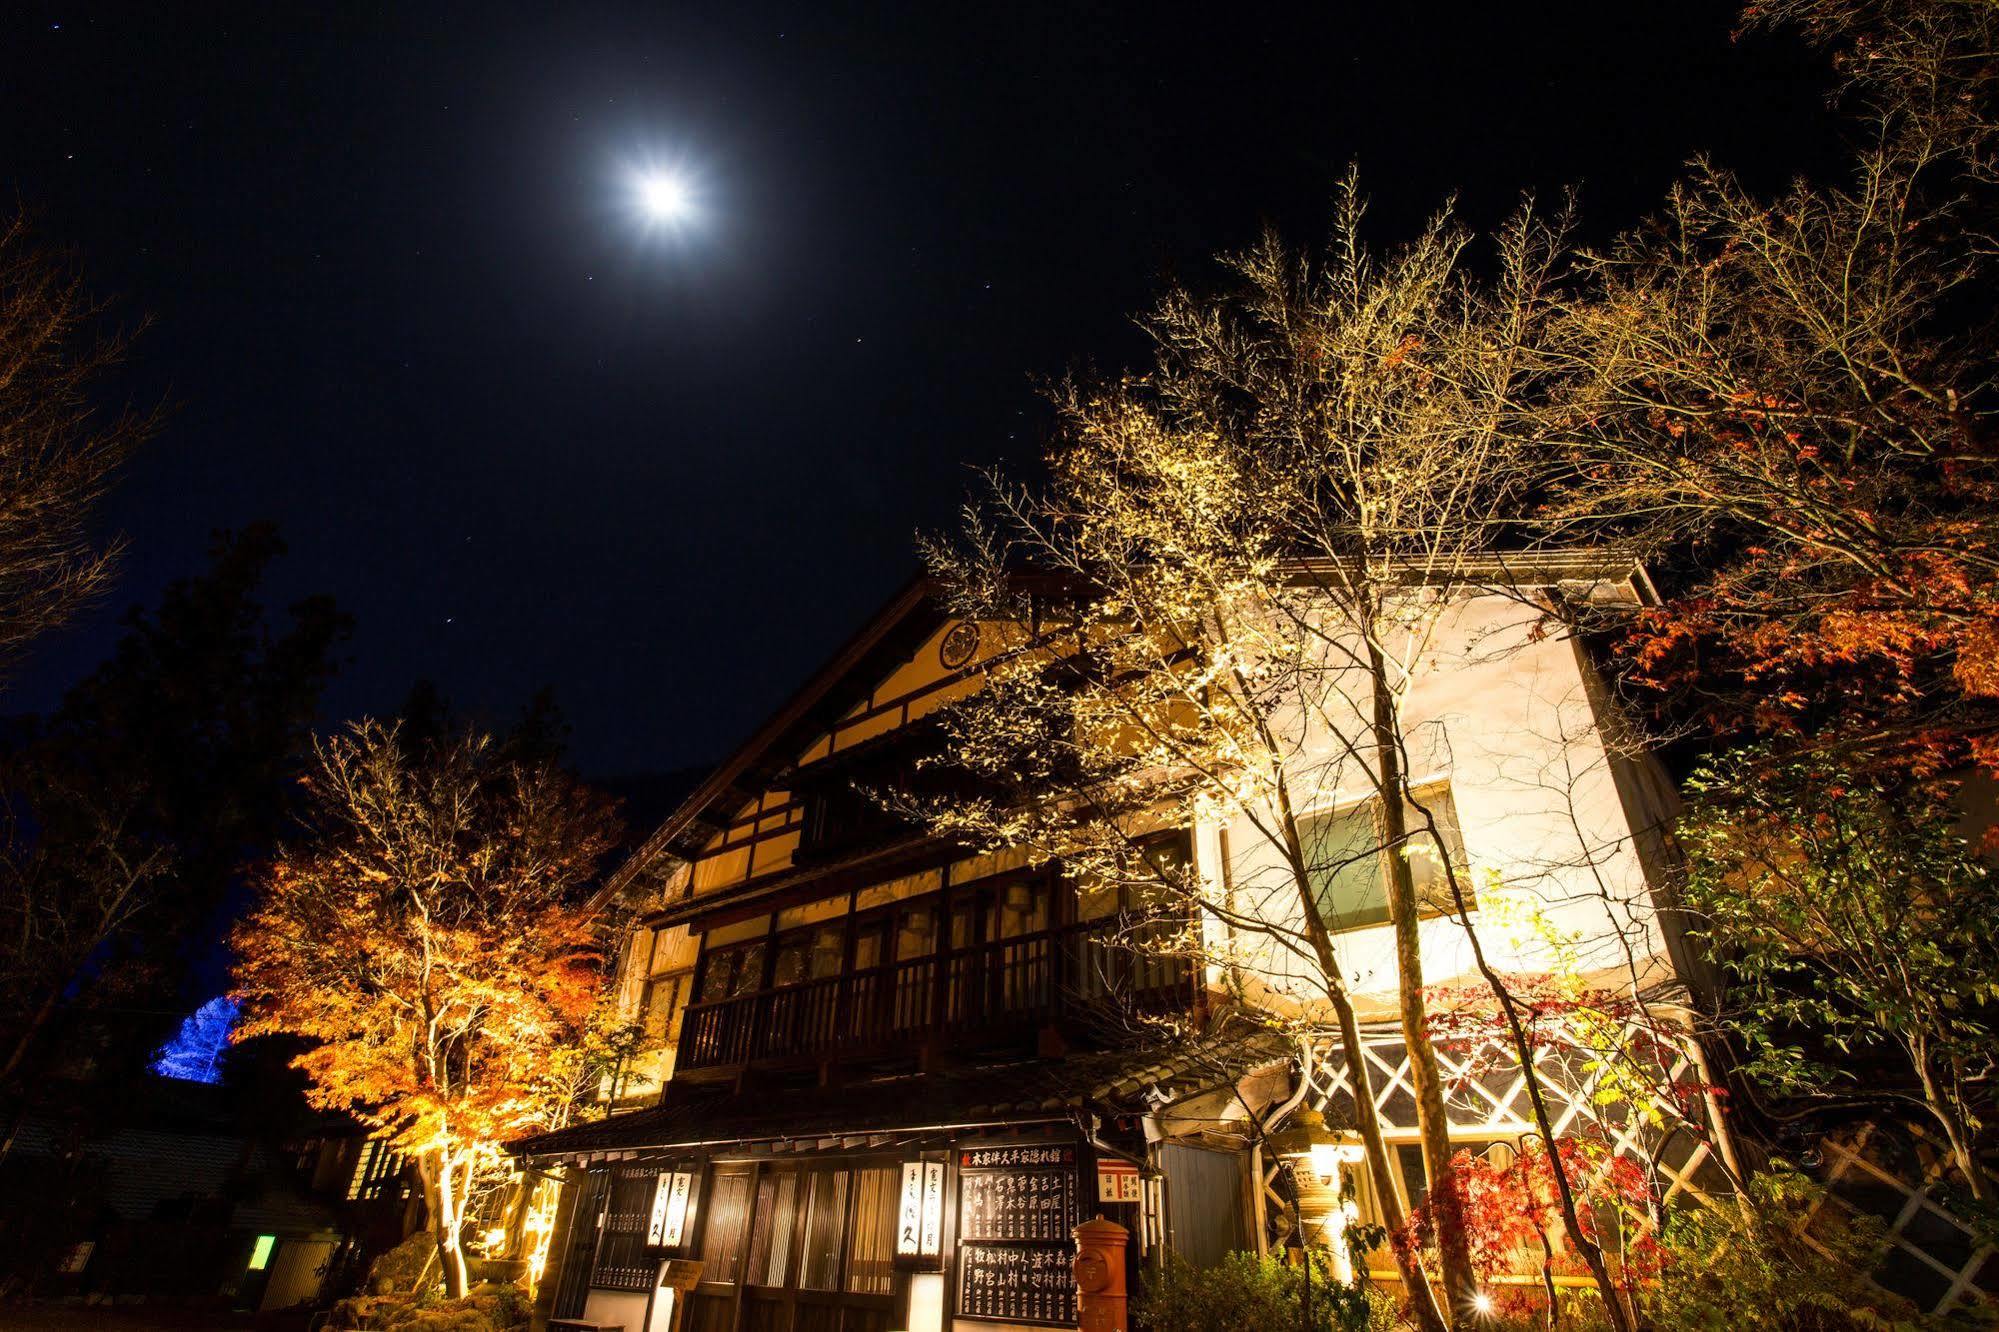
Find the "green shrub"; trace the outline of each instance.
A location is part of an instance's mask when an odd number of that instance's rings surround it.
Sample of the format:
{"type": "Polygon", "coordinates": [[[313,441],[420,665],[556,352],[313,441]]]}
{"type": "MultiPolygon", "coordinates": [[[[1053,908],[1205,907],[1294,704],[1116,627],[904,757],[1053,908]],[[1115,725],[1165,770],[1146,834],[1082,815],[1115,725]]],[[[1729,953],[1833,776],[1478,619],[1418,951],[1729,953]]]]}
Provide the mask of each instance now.
{"type": "Polygon", "coordinates": [[[335,1304],[328,1325],[336,1329],[385,1329],[389,1332],[508,1332],[529,1326],[532,1310],[530,1301],[519,1287],[508,1285],[481,1285],[457,1301],[405,1294],[355,1297],[335,1304]]]}
{"type": "Polygon", "coordinates": [[[1687,1332],[1844,1332],[1848,1329],[1917,1328],[1928,1326],[1907,1303],[1869,1283],[1868,1276],[1881,1260],[1885,1242],[1878,1222],[1866,1217],[1848,1217],[1836,1203],[1826,1203],[1823,1188],[1799,1172],[1780,1163],[1750,1179],[1743,1208],[1691,1208],[1670,1214],[1659,1240],[1662,1251],[1661,1278],[1642,1301],[1650,1325],[1687,1332]]]}
{"type": "Polygon", "coordinates": [[[1393,1305],[1386,1296],[1366,1287],[1335,1282],[1325,1261],[1315,1255],[1310,1285],[1311,1323],[1304,1322],[1305,1269],[1273,1258],[1237,1251],[1210,1268],[1196,1269],[1171,1252],[1163,1269],[1146,1275],[1136,1317],[1137,1326],[1147,1332],[1376,1332],[1396,1327],[1393,1305]]]}
{"type": "Polygon", "coordinates": [[[424,1293],[441,1289],[442,1282],[435,1240],[427,1229],[410,1236],[393,1248],[380,1254],[372,1263],[366,1288],[367,1293],[381,1295],[424,1293]]]}

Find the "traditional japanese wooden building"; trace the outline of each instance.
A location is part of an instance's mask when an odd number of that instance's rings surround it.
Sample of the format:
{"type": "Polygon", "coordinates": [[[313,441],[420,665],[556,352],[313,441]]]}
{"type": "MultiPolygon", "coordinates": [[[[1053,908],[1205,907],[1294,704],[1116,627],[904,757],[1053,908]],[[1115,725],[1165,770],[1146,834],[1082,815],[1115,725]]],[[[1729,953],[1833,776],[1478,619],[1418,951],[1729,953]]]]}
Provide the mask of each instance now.
{"type": "MultiPolygon", "coordinates": [[[[970,855],[890,816],[861,792],[924,779],[916,761],[938,742],[929,715],[977,686],[991,630],[947,618],[921,582],[905,590],[682,804],[610,884],[651,904],[624,958],[625,998],[652,1049],[619,1073],[608,1118],[515,1144],[527,1166],[568,1180],[545,1297],[551,1315],[653,1332],[679,1300],[688,1332],[990,1332],[1013,1325],[1075,1326],[1070,1229],[1097,1215],[1125,1224],[1138,1262],[1171,1247],[1198,1263],[1267,1243],[1279,1203],[1243,1115],[1310,1105],[1341,1116],[1339,1060],[1297,1061],[1295,1046],[1228,1034],[1216,968],[1143,948],[1147,933],[1191,926],[1017,855],[970,855]],[[1157,1048],[1133,1024],[1144,1012],[1179,1014],[1210,1037],[1157,1048]],[[684,1293],[662,1287],[695,1271],[684,1293]]],[[[1480,649],[1408,706],[1448,743],[1416,756],[1424,786],[1449,813],[1455,856],[1498,867],[1532,863],[1555,927],[1609,948],[1592,962],[1656,987],[1676,983],[1672,948],[1651,910],[1647,840],[1664,796],[1587,725],[1604,705],[1579,647],[1523,628],[1518,595],[1471,606],[1453,632],[1480,649]],[[1544,771],[1555,756],[1588,771],[1552,804],[1525,796],[1521,772],[1544,771]],[[1575,873],[1550,871],[1552,843],[1582,828],[1590,844],[1575,873]],[[1503,633],[1519,639],[1504,661],[1490,651],[1503,633]]],[[[1379,878],[1347,867],[1326,883],[1351,925],[1338,942],[1355,984],[1373,993],[1370,1058],[1386,1059],[1376,1098],[1406,1159],[1416,1131],[1406,1075],[1396,1069],[1391,930],[1367,901],[1379,878]]],[[[1468,1145],[1506,1141],[1522,1130],[1506,1076],[1468,1068],[1453,1094],[1468,1145]]],[[[1170,851],[1248,891],[1257,871],[1224,826],[1163,829],[1170,851]]],[[[1562,566],[1545,574],[1591,595],[1643,596],[1642,575],[1562,566]]],[[[1471,970],[1447,917],[1423,924],[1437,980],[1471,970]]],[[[1276,959],[1248,981],[1275,1002],[1302,983],[1276,959]]],[[[1318,817],[1332,828],[1366,810],[1329,789],[1318,817]]],[[[1412,1199],[1424,1188],[1419,1154],[1400,1163],[1412,1199]]],[[[1337,1212],[1334,1176],[1312,1206],[1337,1212]]]]}

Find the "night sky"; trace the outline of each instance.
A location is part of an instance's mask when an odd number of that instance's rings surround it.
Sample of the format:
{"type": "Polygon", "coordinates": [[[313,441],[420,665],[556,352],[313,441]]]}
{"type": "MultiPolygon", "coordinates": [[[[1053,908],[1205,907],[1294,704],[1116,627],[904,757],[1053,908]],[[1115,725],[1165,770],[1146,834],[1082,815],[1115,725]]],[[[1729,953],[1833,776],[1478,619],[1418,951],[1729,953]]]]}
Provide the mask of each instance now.
{"type": "Polygon", "coordinates": [[[1830,132],[1818,62],[1787,39],[1730,40],[1734,5],[1701,2],[1403,6],[824,4],[78,4],[15,0],[0,17],[0,184],[130,317],[152,316],[120,391],[176,404],[173,420],[105,506],[106,528],[130,537],[130,560],[113,601],[38,651],[5,705],[39,711],[109,650],[122,608],[201,566],[210,530],[270,518],[290,543],[272,599],[330,591],[359,621],[328,716],[394,709],[415,678],[431,677],[459,707],[504,719],[541,684],[555,686],[584,769],[603,775],[678,768],[726,753],[914,570],[912,532],[947,522],[975,464],[1031,465],[1044,426],[1032,381],[1073,367],[1130,365],[1141,353],[1129,320],[1172,274],[1200,279],[1208,256],[1272,223],[1296,240],[1322,235],[1334,181],[1357,159],[1386,239],[1455,191],[1473,222],[1496,221],[1522,189],[1580,184],[1592,232],[1604,236],[1646,212],[1687,157],[1705,150],[1765,183],[1826,160],[1830,132]],[[648,229],[635,206],[633,172],[675,166],[698,197],[687,225],[648,229]]]}

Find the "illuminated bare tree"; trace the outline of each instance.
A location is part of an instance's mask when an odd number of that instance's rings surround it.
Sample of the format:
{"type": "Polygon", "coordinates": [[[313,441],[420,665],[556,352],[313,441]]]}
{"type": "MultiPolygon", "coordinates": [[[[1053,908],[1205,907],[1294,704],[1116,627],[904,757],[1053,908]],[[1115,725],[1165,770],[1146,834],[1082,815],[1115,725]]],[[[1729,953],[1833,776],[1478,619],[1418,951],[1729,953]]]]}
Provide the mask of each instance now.
{"type": "MultiPolygon", "coordinates": [[[[1409,691],[1437,665],[1438,638],[1470,595],[1511,584],[1498,552],[1521,505],[1516,430],[1527,428],[1562,228],[1524,212],[1499,238],[1500,278],[1480,285],[1462,269],[1469,234],[1442,216],[1404,249],[1378,256],[1359,241],[1362,206],[1350,181],[1341,198],[1330,255],[1308,259],[1270,239],[1226,262],[1230,285],[1216,296],[1173,291],[1147,321],[1157,362],[1146,378],[1057,391],[1062,430],[1045,489],[1028,491],[995,478],[955,541],[928,550],[957,613],[995,628],[984,688],[947,712],[948,764],[971,771],[981,795],[926,806],[935,829],[1064,861],[1084,880],[1127,881],[1193,906],[1199,919],[1298,960],[1331,1013],[1353,1087],[1370,1170],[1392,1233],[1403,1221],[1376,1117],[1357,1016],[1318,883],[1347,864],[1382,863],[1396,944],[1398,1015],[1414,1073],[1426,1165],[1443,1209],[1437,1229],[1445,1299],[1437,1301],[1413,1249],[1398,1242],[1396,1258],[1422,1324],[1436,1328],[1474,1308],[1474,1278],[1451,1206],[1451,1157],[1442,1087],[1426,1020],[1415,864],[1445,844],[1445,831],[1410,783],[1409,691]],[[1152,833],[1190,818],[1246,829],[1280,867],[1281,895],[1207,882],[1164,855],[1152,833]],[[1305,817],[1335,792],[1361,794],[1374,811],[1366,846],[1326,846],[1305,817]]],[[[1181,944],[1226,970],[1243,959],[1196,926],[1181,944]]],[[[1470,891],[1445,871],[1461,922],[1470,891]]],[[[1609,1290],[1600,1253],[1578,1244],[1609,1290]]]]}
{"type": "MultiPolygon", "coordinates": [[[[1999,184],[1999,9],[1981,0],[1775,0],[1751,8],[1753,25],[1796,30],[1833,56],[1858,142],[1844,175],[1760,196],[1722,166],[1700,162],[1660,216],[1586,262],[1549,339],[1550,520],[1564,534],[1631,538],[1673,570],[1664,604],[1623,625],[1632,679],[1658,688],[1662,708],[1731,739],[1755,737],[1754,762],[1716,762],[1685,844],[1695,851],[1690,890],[1734,979],[1732,1025],[1768,1073],[1769,1028],[1809,1017],[1825,1038],[1868,1047],[1960,1039],[1906,1018],[1921,1002],[1803,1003],[1768,982],[1837,975],[1856,929],[1826,922],[1834,886],[1860,884],[1864,905],[1892,924],[1916,919],[1933,939],[1879,950],[1899,984],[1932,953],[1957,984],[1985,960],[1979,949],[1949,944],[1953,914],[1980,906],[1977,874],[1906,873],[1950,859],[1913,814],[1948,802],[1966,765],[1999,771],[1999,462],[1994,441],[1993,187],[1999,184]],[[1821,835],[1861,814],[1857,790],[1897,817],[1877,819],[1872,841],[1821,835]],[[1814,777],[1781,818],[1769,809],[1801,772],[1814,777]],[[1922,894],[1942,893],[1931,922],[1922,894]]],[[[1934,1089],[1927,1103],[1980,1188],[1954,1091],[1934,1089]]]]}
{"type": "Polygon", "coordinates": [[[86,526],[90,515],[120,465],[154,431],[156,415],[136,412],[100,417],[91,399],[124,349],[121,340],[96,337],[90,327],[102,314],[64,265],[34,246],[22,220],[0,226],[0,666],[13,658],[29,640],[67,620],[82,605],[104,591],[117,549],[93,543],[86,526]]]}
{"type": "Polygon", "coordinates": [[[1659,217],[1594,258],[1583,281],[1567,292],[1554,348],[1563,389],[1550,416],[1556,520],[1596,537],[1607,530],[1640,541],[1686,575],[1669,583],[1667,604],[1642,618],[1631,646],[1638,676],[1703,705],[1705,723],[1914,760],[1930,771],[1974,756],[1999,767],[1999,456],[1992,448],[1995,359],[1990,317],[1994,146],[1999,144],[1999,11],[1978,0],[1785,0],[1759,7],[1758,23],[1792,25],[1831,47],[1861,109],[1861,146],[1842,181],[1799,181],[1775,197],[1760,197],[1722,167],[1702,162],[1659,217]]]}
{"type": "MultiPolygon", "coordinates": [[[[8,799],[0,800],[0,1013],[7,1036],[0,1043],[0,1087],[11,1090],[66,1003],[106,965],[106,953],[137,925],[174,862],[170,848],[134,836],[127,815],[80,791],[64,775],[29,762],[11,765],[8,799]]],[[[120,976],[98,981],[100,989],[113,989],[120,976]]]]}

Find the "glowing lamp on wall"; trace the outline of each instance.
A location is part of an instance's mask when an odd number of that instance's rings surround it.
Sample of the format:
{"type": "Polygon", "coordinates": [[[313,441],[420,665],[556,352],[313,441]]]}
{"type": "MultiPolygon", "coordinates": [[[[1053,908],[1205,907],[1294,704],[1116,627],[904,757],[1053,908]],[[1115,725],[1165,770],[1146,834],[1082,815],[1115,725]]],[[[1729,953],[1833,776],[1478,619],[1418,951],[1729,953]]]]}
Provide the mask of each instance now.
{"type": "Polygon", "coordinates": [[[691,1171],[675,1171],[658,1175],[648,1224],[647,1243],[650,1248],[677,1248],[683,1243],[693,1179],[691,1171]]]}
{"type": "Polygon", "coordinates": [[[914,1161],[903,1164],[898,1212],[896,1257],[903,1262],[933,1267],[941,1260],[944,1193],[944,1164],[936,1161],[914,1161]]]}

